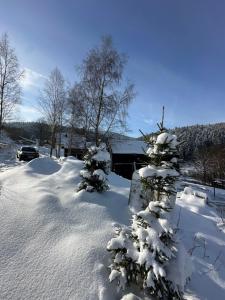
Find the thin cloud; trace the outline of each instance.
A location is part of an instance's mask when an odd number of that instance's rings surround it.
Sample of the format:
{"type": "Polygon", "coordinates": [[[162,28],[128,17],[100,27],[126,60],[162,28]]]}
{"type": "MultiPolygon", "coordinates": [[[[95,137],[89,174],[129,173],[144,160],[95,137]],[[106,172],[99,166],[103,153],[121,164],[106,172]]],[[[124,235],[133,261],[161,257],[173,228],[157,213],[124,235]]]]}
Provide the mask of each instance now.
{"type": "Polygon", "coordinates": [[[22,79],[21,80],[21,84],[24,89],[37,89],[42,87],[44,83],[44,82],[47,78],[46,76],[28,68],[25,68],[24,71],[24,75],[22,79]]]}
{"type": "Polygon", "coordinates": [[[30,121],[36,121],[39,117],[40,119],[41,115],[37,108],[33,107],[35,106],[23,105],[18,105],[17,107],[17,111],[21,120],[30,121]]]}
{"type": "Polygon", "coordinates": [[[144,122],[145,123],[149,125],[153,125],[154,121],[151,119],[145,119],[143,120],[144,122]]]}

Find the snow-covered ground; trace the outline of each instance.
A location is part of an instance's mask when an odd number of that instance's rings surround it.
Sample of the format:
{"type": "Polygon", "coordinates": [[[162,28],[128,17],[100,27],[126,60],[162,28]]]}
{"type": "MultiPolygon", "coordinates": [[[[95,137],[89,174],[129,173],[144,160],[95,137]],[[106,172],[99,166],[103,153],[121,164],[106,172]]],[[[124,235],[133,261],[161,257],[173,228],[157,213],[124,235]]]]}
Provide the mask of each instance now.
{"type": "Polygon", "coordinates": [[[16,160],[16,152],[18,147],[16,143],[13,141],[3,132],[0,137],[0,172],[3,171],[11,166],[16,166],[14,165],[20,164],[20,162],[16,160]]]}
{"type": "MultiPolygon", "coordinates": [[[[81,191],[76,193],[77,186],[81,179],[79,173],[84,163],[73,158],[57,161],[43,156],[28,163],[5,165],[0,174],[0,271],[0,299],[45,299],[118,300],[123,296],[116,293],[116,286],[108,281],[109,271],[107,267],[110,263],[110,255],[106,250],[107,243],[114,234],[112,227],[113,223],[130,224],[131,214],[127,206],[130,186],[130,181],[111,173],[109,177],[110,190],[102,194],[81,191]]],[[[191,190],[178,194],[177,203],[174,213],[174,224],[179,226],[178,234],[188,252],[192,258],[195,269],[186,289],[186,299],[212,299],[221,300],[225,299],[225,235],[217,225],[219,218],[215,208],[207,205],[205,200],[191,190]]],[[[196,187],[192,186],[194,190],[206,192],[202,186],[196,187]]]]}
{"type": "Polygon", "coordinates": [[[220,218],[215,209],[207,205],[204,198],[195,196],[194,194],[200,195],[198,191],[190,189],[190,193],[178,193],[175,211],[174,212],[174,218],[177,222],[179,230],[178,234],[185,247],[192,258],[194,267],[194,271],[192,275],[191,280],[187,287],[187,294],[191,295],[186,299],[216,299],[221,300],[225,299],[225,233],[217,227],[220,218]]]}
{"type": "Polygon", "coordinates": [[[108,271],[106,267],[109,263],[109,256],[106,250],[106,245],[112,234],[112,223],[117,222],[121,223],[128,222],[130,217],[127,207],[127,202],[130,182],[112,173],[110,177],[111,190],[104,194],[90,193],[83,191],[76,193],[76,188],[80,179],[79,172],[83,163],[75,159],[69,158],[61,164],[47,158],[36,159],[25,165],[12,168],[0,174],[1,191],[0,202],[0,279],[1,299],[118,299],[111,296],[112,288],[107,279],[108,271]]]}
{"type": "MultiPolygon", "coordinates": [[[[23,161],[19,161],[16,157],[17,150],[22,146],[28,146],[26,145],[18,144],[7,136],[4,132],[3,132],[0,137],[0,172],[3,172],[4,170],[8,170],[9,168],[28,163],[23,161]]],[[[50,149],[46,147],[38,147],[40,157],[44,157],[49,156],[50,149]]],[[[35,147],[37,146],[35,145],[31,145],[35,147]]]]}

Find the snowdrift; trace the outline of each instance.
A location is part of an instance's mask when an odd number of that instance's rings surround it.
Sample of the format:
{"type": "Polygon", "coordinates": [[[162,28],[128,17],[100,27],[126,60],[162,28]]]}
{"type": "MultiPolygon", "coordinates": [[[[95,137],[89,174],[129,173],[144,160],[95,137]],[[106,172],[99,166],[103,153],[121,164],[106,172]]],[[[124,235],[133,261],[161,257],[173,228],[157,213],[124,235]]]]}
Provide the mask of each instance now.
{"type": "Polygon", "coordinates": [[[108,271],[106,267],[109,263],[109,256],[106,250],[106,245],[112,234],[112,222],[126,223],[130,220],[127,208],[127,201],[129,190],[129,181],[114,174],[110,175],[111,190],[105,194],[89,193],[82,191],[78,193],[74,192],[80,179],[79,172],[83,165],[81,161],[69,158],[61,165],[48,158],[40,158],[32,161],[26,165],[3,172],[0,177],[2,187],[1,192],[0,215],[1,220],[0,237],[0,282],[2,299],[118,299],[113,296],[112,288],[108,282],[108,271]]]}
{"type": "Polygon", "coordinates": [[[60,170],[61,167],[58,162],[48,157],[44,157],[42,158],[38,158],[31,160],[26,166],[26,170],[27,168],[28,172],[41,174],[44,175],[49,175],[54,173],[60,170]]]}
{"type": "MultiPolygon", "coordinates": [[[[110,263],[110,255],[106,250],[107,243],[114,235],[112,227],[114,223],[129,225],[131,216],[127,206],[130,186],[131,182],[113,173],[109,175],[110,190],[102,194],[82,192],[76,193],[77,186],[80,181],[79,173],[84,163],[71,157],[60,163],[45,157],[31,161],[28,165],[17,166],[0,173],[0,283],[1,299],[46,299],[119,300],[123,296],[117,294],[115,285],[108,282],[109,271],[107,267],[110,263]]],[[[214,209],[207,206],[204,200],[193,193],[180,193],[173,217],[175,223],[179,223],[179,236],[185,248],[191,255],[195,268],[191,281],[187,287],[186,299],[224,299],[225,289],[225,260],[224,256],[225,236],[216,225],[218,217],[214,209]]]]}

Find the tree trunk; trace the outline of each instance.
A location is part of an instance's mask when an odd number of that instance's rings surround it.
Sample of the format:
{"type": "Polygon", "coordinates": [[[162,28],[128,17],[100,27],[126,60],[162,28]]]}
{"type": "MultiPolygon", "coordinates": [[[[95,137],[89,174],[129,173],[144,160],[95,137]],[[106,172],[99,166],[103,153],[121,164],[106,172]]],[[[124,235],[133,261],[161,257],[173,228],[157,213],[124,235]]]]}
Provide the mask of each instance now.
{"type": "Polygon", "coordinates": [[[50,153],[50,157],[52,157],[53,151],[55,144],[55,124],[52,128],[51,139],[51,144],[50,153]]]}
{"type": "Polygon", "coordinates": [[[0,110],[0,135],[1,135],[3,124],[3,106],[1,101],[0,110]]]}
{"type": "Polygon", "coordinates": [[[1,135],[3,124],[3,88],[1,91],[0,109],[0,133],[1,135]]]}
{"type": "Polygon", "coordinates": [[[100,93],[99,100],[99,104],[97,116],[96,121],[95,136],[95,140],[96,146],[99,146],[100,142],[99,137],[99,130],[100,120],[103,104],[103,99],[104,85],[104,81],[103,81],[100,93]]]}
{"type": "Polygon", "coordinates": [[[71,126],[69,133],[68,148],[67,156],[70,156],[71,155],[71,151],[73,138],[73,129],[71,126]]]}

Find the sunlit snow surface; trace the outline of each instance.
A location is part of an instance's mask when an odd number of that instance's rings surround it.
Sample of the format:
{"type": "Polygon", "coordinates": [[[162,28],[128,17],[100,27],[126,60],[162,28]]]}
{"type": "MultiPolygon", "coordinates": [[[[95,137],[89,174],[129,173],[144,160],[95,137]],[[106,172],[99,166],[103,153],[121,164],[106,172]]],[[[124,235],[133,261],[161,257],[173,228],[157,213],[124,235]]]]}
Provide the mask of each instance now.
{"type": "Polygon", "coordinates": [[[0,206],[0,283],[1,299],[117,299],[112,297],[112,287],[108,282],[108,271],[106,267],[109,263],[109,256],[106,250],[106,244],[113,234],[112,223],[128,223],[130,218],[127,207],[127,199],[129,191],[129,181],[113,174],[109,175],[111,190],[104,194],[90,193],[83,191],[76,193],[76,187],[80,180],[79,172],[82,167],[83,162],[70,158],[60,164],[48,158],[41,158],[32,161],[25,165],[12,168],[0,174],[1,191],[0,206]]]}
{"type": "MultiPolygon", "coordinates": [[[[180,238],[186,248],[191,255],[195,269],[192,275],[191,280],[187,288],[187,294],[191,293],[186,299],[225,299],[225,235],[223,231],[218,228],[218,222],[220,219],[215,209],[207,205],[205,197],[207,190],[199,184],[197,188],[194,184],[195,189],[184,190],[185,192],[178,193],[174,215],[174,219],[179,220],[178,223],[180,238]],[[199,192],[204,189],[205,192],[199,192]]],[[[209,197],[211,196],[210,189],[209,192],[209,197]]]]}
{"type": "MultiPolygon", "coordinates": [[[[109,272],[107,267],[110,263],[110,255],[106,250],[107,243],[113,236],[112,224],[116,223],[125,224],[130,224],[131,215],[127,206],[130,185],[129,181],[112,173],[109,176],[110,190],[102,194],[82,192],[76,193],[77,186],[80,181],[79,172],[83,166],[82,162],[72,158],[60,161],[53,160],[44,157],[33,161],[8,168],[6,162],[0,176],[0,299],[51,299],[120,300],[123,294],[117,294],[115,285],[108,280],[109,272]]],[[[174,213],[173,218],[175,224],[179,223],[179,236],[186,250],[191,253],[195,269],[191,280],[186,289],[187,299],[224,299],[225,291],[225,235],[217,226],[218,219],[215,209],[206,205],[205,200],[191,193],[180,193],[174,213]]]]}

